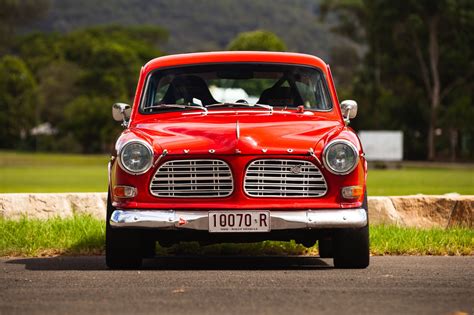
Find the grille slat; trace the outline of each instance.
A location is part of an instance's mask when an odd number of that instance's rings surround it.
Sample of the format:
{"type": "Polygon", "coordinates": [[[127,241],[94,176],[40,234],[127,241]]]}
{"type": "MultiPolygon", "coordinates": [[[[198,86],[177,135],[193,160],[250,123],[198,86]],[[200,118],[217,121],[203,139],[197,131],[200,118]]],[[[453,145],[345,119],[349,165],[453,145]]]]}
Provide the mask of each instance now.
{"type": "MultiPolygon", "coordinates": [[[[215,183],[192,183],[192,186],[195,187],[199,187],[203,186],[205,187],[216,186],[215,183]]],[[[166,183],[167,184],[162,184],[152,185],[153,188],[168,187],[170,187],[170,184],[166,183]]],[[[187,184],[173,184],[173,187],[188,187],[191,185],[187,184]]],[[[231,183],[219,183],[219,186],[232,186],[231,183]]]]}
{"type": "Polygon", "coordinates": [[[217,179],[222,181],[231,180],[232,180],[232,177],[228,176],[223,177],[221,176],[219,177],[156,177],[160,180],[154,180],[153,183],[157,182],[168,181],[168,180],[173,181],[179,181],[198,180],[215,180],[217,179]]]}
{"type": "Polygon", "coordinates": [[[253,161],[247,168],[244,181],[244,189],[249,196],[256,197],[320,197],[326,194],[327,190],[327,184],[323,175],[317,166],[310,162],[305,160],[286,160],[266,159],[253,161]]]}
{"type": "MultiPolygon", "coordinates": [[[[278,184],[275,183],[265,184],[266,187],[278,188],[277,189],[282,191],[284,190],[288,190],[288,188],[298,188],[294,190],[297,191],[301,189],[298,189],[304,187],[313,188],[323,188],[323,189],[327,186],[323,185],[310,185],[306,184],[296,185],[286,184],[283,188],[278,184]]],[[[261,187],[264,186],[261,184],[249,184],[245,186],[250,188],[253,187],[255,187],[261,189],[262,189],[269,190],[261,187]]]]}
{"type": "Polygon", "coordinates": [[[229,196],[233,190],[233,179],[231,171],[227,163],[221,160],[177,160],[166,162],[158,168],[150,183],[150,190],[153,195],[159,197],[167,197],[184,198],[189,197],[198,198],[203,197],[208,198],[229,196]]]}
{"type": "MultiPolygon", "coordinates": [[[[261,179],[270,180],[280,180],[284,177],[278,177],[260,176],[247,176],[247,179],[250,180],[257,180],[261,179]]],[[[320,182],[323,180],[320,178],[313,178],[305,177],[304,180],[309,181],[316,181],[320,182]]],[[[293,176],[291,177],[287,177],[285,178],[289,180],[294,179],[298,181],[302,180],[301,179],[300,177],[293,176]]]]}
{"type": "MultiPolygon", "coordinates": [[[[182,174],[185,175],[189,175],[189,171],[177,171],[173,170],[173,174],[178,175],[182,174]]],[[[193,173],[198,175],[200,174],[209,175],[209,171],[196,171],[193,173]]],[[[229,171],[215,171],[211,172],[214,174],[229,174],[229,171]]],[[[166,174],[157,174],[159,177],[164,176],[166,176],[166,174]]],[[[167,170],[161,170],[164,171],[169,171],[167,170]]]]}

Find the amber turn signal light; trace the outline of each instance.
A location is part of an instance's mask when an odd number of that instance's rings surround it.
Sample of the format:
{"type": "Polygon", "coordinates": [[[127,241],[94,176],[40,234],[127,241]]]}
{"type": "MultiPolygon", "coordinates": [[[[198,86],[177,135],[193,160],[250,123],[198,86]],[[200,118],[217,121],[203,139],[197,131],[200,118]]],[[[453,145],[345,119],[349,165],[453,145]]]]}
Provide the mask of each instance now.
{"type": "Polygon", "coordinates": [[[348,186],[342,188],[342,194],[343,198],[348,199],[356,199],[362,196],[364,192],[362,186],[348,186]]]}
{"type": "Polygon", "coordinates": [[[132,198],[136,196],[137,194],[137,190],[135,187],[129,186],[115,186],[113,192],[114,190],[114,196],[118,198],[132,198]]]}

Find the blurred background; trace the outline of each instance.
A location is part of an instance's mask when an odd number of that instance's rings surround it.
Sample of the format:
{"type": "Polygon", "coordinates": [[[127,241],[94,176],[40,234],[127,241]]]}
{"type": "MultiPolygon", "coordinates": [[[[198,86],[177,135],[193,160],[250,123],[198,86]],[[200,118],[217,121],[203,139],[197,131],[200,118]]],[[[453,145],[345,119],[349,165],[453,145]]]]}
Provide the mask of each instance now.
{"type": "Polygon", "coordinates": [[[201,1],[185,0],[102,0],[0,0],[0,192],[35,191],[106,191],[106,171],[104,164],[121,128],[111,117],[111,105],[116,102],[132,103],[140,67],[149,60],[162,55],[189,52],[223,50],[267,50],[309,53],[320,57],[330,64],[340,99],[355,99],[359,104],[359,114],[350,124],[360,133],[374,163],[387,167],[389,161],[410,169],[413,173],[385,173],[379,177],[392,185],[372,182],[376,194],[431,193],[459,192],[473,194],[474,178],[472,164],[474,157],[474,0],[410,0],[401,2],[376,0],[205,0],[201,1]],[[408,182],[418,185],[416,189],[405,189],[408,182]],[[427,167],[431,168],[431,174],[421,174],[427,167]],[[390,142],[391,146],[384,149],[383,144],[390,142]],[[426,191],[427,182],[434,187],[426,191]],[[422,161],[414,163],[400,161],[422,161]]]}

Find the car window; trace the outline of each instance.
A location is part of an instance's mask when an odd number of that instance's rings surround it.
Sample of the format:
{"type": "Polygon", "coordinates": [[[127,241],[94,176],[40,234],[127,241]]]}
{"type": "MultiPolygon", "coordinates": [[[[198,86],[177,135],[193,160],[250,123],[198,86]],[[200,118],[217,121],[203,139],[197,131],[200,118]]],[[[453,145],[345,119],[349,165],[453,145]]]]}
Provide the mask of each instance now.
{"type": "Polygon", "coordinates": [[[324,76],[320,70],[313,67],[292,65],[240,63],[242,64],[216,64],[170,68],[153,72],[149,78],[145,97],[141,105],[141,111],[145,113],[160,111],[179,110],[179,108],[157,106],[161,104],[177,104],[188,105],[197,104],[205,106],[222,103],[230,103],[263,104],[275,107],[290,108],[295,108],[301,105],[310,110],[330,110],[332,106],[324,76]]]}

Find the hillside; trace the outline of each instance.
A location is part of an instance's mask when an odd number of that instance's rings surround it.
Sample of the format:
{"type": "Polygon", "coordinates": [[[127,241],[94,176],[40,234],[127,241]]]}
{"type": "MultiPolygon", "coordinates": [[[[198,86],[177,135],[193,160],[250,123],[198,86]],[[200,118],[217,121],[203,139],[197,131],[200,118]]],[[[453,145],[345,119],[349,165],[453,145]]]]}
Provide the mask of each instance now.
{"type": "Polygon", "coordinates": [[[217,50],[224,49],[230,40],[240,32],[258,29],[265,29],[274,32],[285,41],[290,50],[300,52],[315,54],[328,59],[331,46],[336,45],[341,42],[341,38],[329,32],[329,27],[319,22],[319,0],[296,0],[292,1],[280,0],[207,0],[198,1],[192,0],[101,0],[51,0],[51,7],[47,16],[34,25],[30,30],[67,32],[82,27],[100,24],[119,24],[123,25],[152,24],[160,25],[169,31],[170,35],[169,41],[164,48],[168,53],[217,50]]]}

